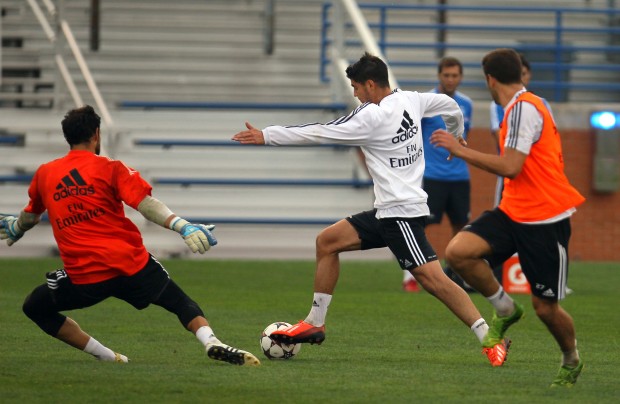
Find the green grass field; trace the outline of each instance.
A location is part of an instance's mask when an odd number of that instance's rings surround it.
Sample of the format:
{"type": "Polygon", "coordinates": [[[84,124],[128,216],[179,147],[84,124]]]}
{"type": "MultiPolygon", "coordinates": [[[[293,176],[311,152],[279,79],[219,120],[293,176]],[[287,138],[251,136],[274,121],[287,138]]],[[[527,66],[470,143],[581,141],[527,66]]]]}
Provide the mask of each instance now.
{"type": "MultiPolygon", "coordinates": [[[[243,368],[209,360],[197,340],[180,326],[175,316],[156,306],[140,312],[113,298],[95,307],[69,313],[85,330],[111,348],[129,356],[130,364],[101,363],[41,332],[20,310],[24,298],[34,287],[44,281],[44,272],[61,266],[58,259],[14,260],[4,259],[0,261],[0,403],[122,403],[126,402],[171,403],[231,403],[244,402],[329,403],[466,402],[552,403],[557,402],[600,403],[617,402],[620,398],[619,370],[620,306],[620,265],[572,263],[569,284],[576,292],[562,303],[575,319],[579,345],[586,366],[578,383],[571,389],[554,390],[547,388],[560,365],[560,353],[554,341],[532,311],[527,295],[514,295],[517,300],[526,304],[526,317],[508,332],[514,342],[506,365],[493,369],[482,355],[474,334],[428,293],[406,294],[400,288],[402,274],[394,262],[343,262],[340,280],[327,319],[327,340],[320,346],[303,346],[298,356],[288,361],[270,361],[261,355],[258,340],[263,327],[274,321],[295,322],[305,317],[312,301],[313,262],[180,260],[163,262],[175,281],[201,305],[220,340],[253,352],[263,360],[259,368],[243,368]]],[[[472,297],[486,318],[491,319],[491,306],[476,293],[472,297]]]]}

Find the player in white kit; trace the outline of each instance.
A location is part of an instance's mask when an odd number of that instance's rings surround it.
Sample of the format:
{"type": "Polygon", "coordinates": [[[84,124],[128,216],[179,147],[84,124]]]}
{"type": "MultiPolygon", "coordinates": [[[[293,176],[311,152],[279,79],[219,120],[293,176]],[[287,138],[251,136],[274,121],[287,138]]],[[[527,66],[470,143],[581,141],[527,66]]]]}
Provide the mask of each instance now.
{"type": "Polygon", "coordinates": [[[288,328],[271,333],[271,338],[287,343],[322,343],[325,338],[325,318],[340,272],[339,252],[389,247],[403,270],[410,271],[424,288],[448,307],[461,321],[471,328],[483,346],[483,351],[494,367],[504,364],[510,342],[508,338],[497,344],[486,347],[484,341],[489,327],[465,292],[445,275],[435,252],[425,236],[424,227],[428,216],[427,195],[421,187],[425,164],[420,120],[424,117],[442,116],[450,133],[460,139],[464,129],[463,116],[457,103],[447,95],[396,90],[390,90],[387,66],[381,59],[366,53],[361,59],[345,69],[355,95],[363,103],[349,114],[325,124],[313,123],[294,126],[272,126],[259,130],[246,122],[247,129],[236,134],[232,139],[243,144],[296,145],[324,143],[359,146],[365,155],[367,167],[374,182],[375,201],[373,210],[359,213],[341,220],[321,231],[316,240],[316,267],[313,304],[306,319],[288,328]]]}

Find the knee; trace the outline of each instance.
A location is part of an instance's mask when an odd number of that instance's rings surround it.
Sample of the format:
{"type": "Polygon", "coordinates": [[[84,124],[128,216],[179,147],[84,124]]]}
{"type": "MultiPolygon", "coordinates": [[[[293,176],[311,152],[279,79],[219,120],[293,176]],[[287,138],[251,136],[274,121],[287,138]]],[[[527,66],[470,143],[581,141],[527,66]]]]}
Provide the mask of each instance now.
{"type": "Polygon", "coordinates": [[[552,318],[555,314],[558,307],[558,303],[554,301],[546,301],[542,299],[533,299],[533,307],[536,314],[540,319],[545,319],[552,318]]]}
{"type": "Polygon", "coordinates": [[[189,298],[187,298],[182,307],[180,307],[177,313],[177,317],[181,323],[186,329],[190,329],[190,323],[198,317],[204,317],[204,313],[196,302],[189,298]]]}
{"type": "Polygon", "coordinates": [[[56,336],[66,318],[65,316],[55,311],[50,304],[41,299],[37,299],[37,296],[40,296],[40,290],[37,289],[27,296],[22,306],[22,309],[25,315],[30,319],[46,333],[51,336],[56,336]]]}
{"type": "Polygon", "coordinates": [[[469,258],[469,253],[467,249],[463,247],[463,243],[458,243],[451,241],[446,248],[445,254],[445,258],[450,267],[454,269],[458,269],[461,265],[462,262],[469,258]]]}
{"type": "Polygon", "coordinates": [[[453,283],[445,274],[438,261],[433,261],[426,264],[413,272],[413,274],[416,279],[423,287],[425,291],[433,296],[440,294],[453,283]]]}
{"type": "Polygon", "coordinates": [[[22,310],[28,318],[35,322],[39,319],[54,312],[54,303],[51,297],[48,289],[46,285],[42,285],[37,287],[27,296],[22,305],[22,310]]]}
{"type": "Polygon", "coordinates": [[[33,303],[32,294],[29,294],[24,301],[22,306],[22,310],[25,315],[32,320],[36,317],[36,314],[38,311],[35,304],[33,303]]]}
{"type": "Polygon", "coordinates": [[[334,245],[331,240],[331,238],[326,231],[321,231],[316,238],[315,242],[316,250],[316,256],[322,256],[332,254],[337,251],[334,251],[334,245]]]}
{"type": "Polygon", "coordinates": [[[181,323],[186,328],[188,328],[191,321],[198,317],[204,317],[204,313],[196,302],[189,297],[177,284],[172,281],[170,281],[158,299],[154,303],[175,314],[181,323]]]}
{"type": "Polygon", "coordinates": [[[21,308],[26,316],[35,322],[53,311],[50,311],[53,305],[51,299],[48,299],[47,293],[47,288],[37,287],[26,297],[21,308]]]}

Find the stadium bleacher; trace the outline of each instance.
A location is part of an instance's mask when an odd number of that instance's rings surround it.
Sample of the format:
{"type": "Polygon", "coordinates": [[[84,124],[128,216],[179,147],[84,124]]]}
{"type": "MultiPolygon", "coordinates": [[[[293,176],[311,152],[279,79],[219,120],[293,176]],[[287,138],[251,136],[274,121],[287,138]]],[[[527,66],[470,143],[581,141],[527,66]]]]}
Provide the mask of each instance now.
{"type": "MultiPolygon", "coordinates": [[[[105,101],[112,111],[113,127],[102,127],[108,151],[156,182],[155,195],[170,204],[172,209],[189,217],[216,222],[225,241],[210,256],[245,253],[261,254],[279,253],[277,244],[286,240],[289,249],[313,257],[314,236],[324,224],[373,205],[369,179],[353,151],[329,147],[294,149],[232,147],[229,139],[248,121],[259,127],[277,123],[326,122],[347,111],[347,103],[335,101],[328,83],[321,81],[321,1],[277,0],[275,47],[272,55],[265,52],[263,38],[265,1],[227,0],[132,1],[112,0],[101,2],[100,49],[89,50],[89,2],[64,0],[64,11],[105,101]],[[260,236],[266,230],[276,241],[269,243],[260,236]]],[[[25,203],[27,179],[41,163],[66,153],[66,146],[60,132],[61,115],[72,106],[67,90],[49,87],[58,86],[52,48],[25,1],[18,0],[4,0],[2,24],[3,44],[2,70],[15,69],[14,77],[3,77],[0,87],[0,128],[10,132],[0,136],[0,187],[20,196],[3,203],[0,211],[16,212],[25,203]]],[[[184,247],[168,233],[145,222],[138,213],[127,212],[145,232],[145,239],[156,249],[175,255],[184,247]]],[[[67,49],[68,66],[86,103],[96,105],[67,49]]],[[[485,97],[474,112],[474,127],[488,127],[487,95],[480,90],[478,97],[485,97]]],[[[435,78],[433,49],[419,52],[429,57],[427,69],[416,69],[416,79],[432,82],[435,78]]],[[[30,235],[39,251],[47,253],[53,244],[50,239],[30,235]]],[[[450,5],[500,5],[504,2],[456,1],[450,5]]],[[[560,2],[566,7],[584,7],[584,1],[572,0],[560,2]]],[[[32,243],[27,248],[16,245],[10,253],[32,253],[32,243]]],[[[576,108],[567,106],[566,117],[577,122],[576,108]]],[[[591,0],[588,7],[607,7],[607,1],[591,0]]],[[[539,6],[538,1],[526,0],[519,6],[539,6]]],[[[398,74],[405,77],[412,72],[398,66],[398,74]]],[[[466,61],[471,66],[479,64],[478,56],[466,61]]],[[[431,23],[432,12],[419,17],[431,23]]],[[[423,34],[417,40],[434,38],[434,34],[423,34]]],[[[557,114],[563,113],[563,106],[553,106],[557,114]]],[[[481,21],[465,19],[463,23],[485,23],[481,21]]],[[[349,57],[356,58],[360,52],[354,49],[349,57]]],[[[465,76],[480,74],[472,68],[465,76]]],[[[500,33],[493,41],[503,40],[500,33]]],[[[400,32],[395,39],[408,35],[400,32]]]]}

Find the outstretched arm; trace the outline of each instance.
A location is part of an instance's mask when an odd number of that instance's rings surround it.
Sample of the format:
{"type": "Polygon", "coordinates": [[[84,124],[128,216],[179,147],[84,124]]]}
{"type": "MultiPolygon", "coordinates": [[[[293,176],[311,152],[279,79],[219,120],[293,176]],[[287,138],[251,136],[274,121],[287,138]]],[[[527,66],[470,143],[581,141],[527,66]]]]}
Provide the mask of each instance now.
{"type": "Polygon", "coordinates": [[[245,144],[280,146],[295,145],[300,146],[318,144],[337,144],[353,146],[359,146],[364,145],[374,132],[376,125],[380,123],[380,117],[377,111],[379,107],[375,104],[365,103],[347,115],[324,124],[320,123],[310,123],[287,126],[273,125],[265,127],[262,131],[246,122],[246,130],[240,132],[233,136],[232,140],[245,144]]]}
{"type": "Polygon", "coordinates": [[[252,126],[249,122],[244,122],[247,129],[238,133],[232,137],[232,140],[237,141],[243,144],[249,144],[264,145],[265,143],[264,136],[262,131],[252,126]]]}
{"type": "Polygon", "coordinates": [[[210,249],[210,247],[216,245],[217,241],[211,232],[215,227],[214,225],[192,224],[176,215],[162,202],[157,199],[147,195],[138,206],[138,211],[148,220],[161,226],[175,231],[181,235],[185,241],[187,245],[194,253],[198,252],[202,254],[210,249]]]}
{"type": "Polygon", "coordinates": [[[41,215],[27,212],[22,210],[17,218],[13,216],[0,214],[0,240],[7,240],[7,245],[10,246],[19,240],[23,236],[25,232],[29,230],[39,223],[41,215]]]}

